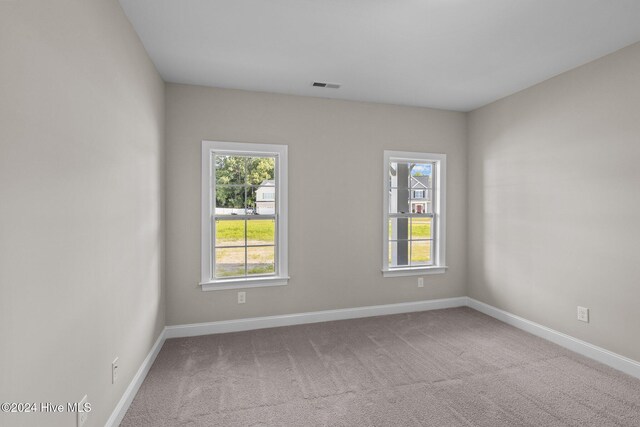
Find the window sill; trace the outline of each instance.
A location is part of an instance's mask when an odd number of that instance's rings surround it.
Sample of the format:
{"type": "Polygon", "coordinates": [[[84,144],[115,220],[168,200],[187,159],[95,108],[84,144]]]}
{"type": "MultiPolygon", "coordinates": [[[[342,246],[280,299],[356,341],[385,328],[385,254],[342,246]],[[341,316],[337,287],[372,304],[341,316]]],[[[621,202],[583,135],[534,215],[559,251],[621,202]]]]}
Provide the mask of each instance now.
{"type": "Polygon", "coordinates": [[[381,270],[384,277],[393,277],[412,276],[416,276],[434,274],[441,274],[445,273],[448,267],[446,266],[429,266],[431,267],[407,268],[401,268],[385,270],[381,270]]]}
{"type": "Polygon", "coordinates": [[[277,277],[251,278],[243,279],[235,279],[201,282],[200,285],[203,291],[227,290],[232,289],[236,289],[260,287],[283,286],[288,284],[289,277],[283,277],[279,276],[277,277]]]}

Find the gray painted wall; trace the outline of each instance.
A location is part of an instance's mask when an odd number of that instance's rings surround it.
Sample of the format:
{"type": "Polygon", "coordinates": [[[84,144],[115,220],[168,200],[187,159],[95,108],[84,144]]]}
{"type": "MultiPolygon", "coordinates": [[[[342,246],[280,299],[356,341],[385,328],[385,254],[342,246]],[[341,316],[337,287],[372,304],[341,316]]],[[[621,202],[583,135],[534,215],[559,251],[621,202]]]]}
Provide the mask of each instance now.
{"type": "MultiPolygon", "coordinates": [[[[0,195],[0,335],[0,384],[0,401],[78,401],[86,392],[93,407],[88,426],[103,425],[165,324],[169,325],[469,295],[480,300],[640,361],[640,322],[635,305],[640,298],[637,245],[640,240],[638,183],[640,179],[640,43],[468,114],[428,109],[290,96],[162,83],[116,0],[0,1],[0,195]],[[246,305],[236,305],[236,291],[199,291],[200,252],[200,143],[202,139],[289,144],[290,162],[290,283],[287,287],[248,289],[246,305]],[[426,277],[424,289],[416,287],[416,278],[381,278],[381,198],[382,164],[383,149],[448,153],[447,274],[426,277]],[[575,305],[591,307],[592,324],[576,322],[575,305]],[[120,380],[115,386],[110,384],[110,363],[120,356],[120,380]],[[166,274],[166,322],[163,284],[163,229],[167,232],[166,274]],[[166,170],[163,174],[163,133],[166,128],[166,170]],[[163,215],[163,184],[166,191],[166,219],[163,215]]],[[[43,425],[43,419],[35,415],[10,418],[11,425],[43,425]]],[[[74,425],[71,414],[46,418],[46,425],[74,425]]]]}
{"type": "Polygon", "coordinates": [[[429,109],[291,96],[173,84],[168,84],[166,88],[167,217],[167,325],[361,306],[465,295],[466,269],[466,143],[465,114],[429,109]],[[202,139],[214,140],[289,144],[289,260],[291,281],[287,287],[247,289],[247,304],[237,305],[236,290],[202,292],[198,286],[200,270],[200,157],[202,139]],[[447,259],[450,269],[445,275],[425,276],[425,288],[417,288],[417,277],[383,278],[381,272],[382,230],[382,162],[384,149],[444,153],[448,154],[447,259]]]}
{"type": "Polygon", "coordinates": [[[523,317],[640,361],[640,318],[637,305],[640,300],[640,167],[640,42],[473,112],[469,115],[469,292],[470,296],[523,317]],[[591,308],[591,324],[576,321],[577,304],[591,308]]]}
{"type": "MultiPolygon", "coordinates": [[[[86,425],[102,427],[164,326],[164,304],[161,286],[162,245],[161,196],[164,85],[116,0],[20,1],[0,1],[0,231],[0,401],[64,403],[78,401],[86,394],[93,407],[86,425]],[[120,380],[111,385],[111,361],[118,355],[120,359],[120,380]]],[[[0,426],[75,426],[75,414],[0,414],[0,426]]]]}

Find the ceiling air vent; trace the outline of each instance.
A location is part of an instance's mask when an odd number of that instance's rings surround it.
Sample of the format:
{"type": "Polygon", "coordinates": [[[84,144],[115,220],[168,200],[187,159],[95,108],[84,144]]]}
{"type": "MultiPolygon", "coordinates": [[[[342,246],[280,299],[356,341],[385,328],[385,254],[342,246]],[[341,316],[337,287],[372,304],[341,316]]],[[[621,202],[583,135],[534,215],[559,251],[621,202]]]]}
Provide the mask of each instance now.
{"type": "Polygon", "coordinates": [[[312,85],[314,87],[324,88],[337,89],[342,85],[334,83],[318,82],[313,82],[312,85]]]}

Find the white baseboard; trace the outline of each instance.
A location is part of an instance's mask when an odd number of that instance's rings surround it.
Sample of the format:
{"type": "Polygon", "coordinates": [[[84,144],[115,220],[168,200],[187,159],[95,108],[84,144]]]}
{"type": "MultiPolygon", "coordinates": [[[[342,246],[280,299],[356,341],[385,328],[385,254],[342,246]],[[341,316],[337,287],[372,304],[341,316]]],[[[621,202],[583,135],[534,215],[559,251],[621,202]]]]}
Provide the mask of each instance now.
{"type": "Polygon", "coordinates": [[[104,427],[118,427],[123,419],[130,405],[147,375],[149,370],[153,364],[165,340],[166,327],[159,335],[156,341],[133,378],[126,390],[107,421],[104,427]]]}
{"type": "Polygon", "coordinates": [[[640,379],[640,363],[597,346],[570,336],[468,297],[451,298],[372,306],[281,315],[182,325],[167,326],[159,336],[120,400],[106,424],[106,427],[118,427],[166,339],[242,331],[285,326],[386,315],[467,306],[501,321],[552,342],[640,379]]]}
{"type": "Polygon", "coordinates": [[[165,328],[165,338],[174,338],[243,331],[275,327],[349,319],[431,310],[467,306],[467,297],[452,298],[429,300],[392,304],[320,311],[272,316],[261,317],[192,324],[169,326],[165,328]]]}
{"type": "Polygon", "coordinates": [[[469,307],[495,318],[503,322],[545,339],[561,346],[637,378],[640,378],[640,363],[636,361],[560,332],[528,320],[471,298],[467,298],[469,307]]]}

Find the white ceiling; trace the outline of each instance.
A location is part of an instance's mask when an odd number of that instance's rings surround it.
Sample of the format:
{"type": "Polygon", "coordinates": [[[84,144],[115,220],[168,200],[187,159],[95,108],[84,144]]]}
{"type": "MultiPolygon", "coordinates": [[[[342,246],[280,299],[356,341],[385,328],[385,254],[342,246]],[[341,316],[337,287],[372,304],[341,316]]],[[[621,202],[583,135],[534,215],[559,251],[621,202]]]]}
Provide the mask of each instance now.
{"type": "Polygon", "coordinates": [[[471,110],[640,40],[640,0],[119,0],[165,81],[220,87],[440,108],[463,111],[471,110]],[[311,88],[312,81],[341,83],[341,89],[311,88]]]}

